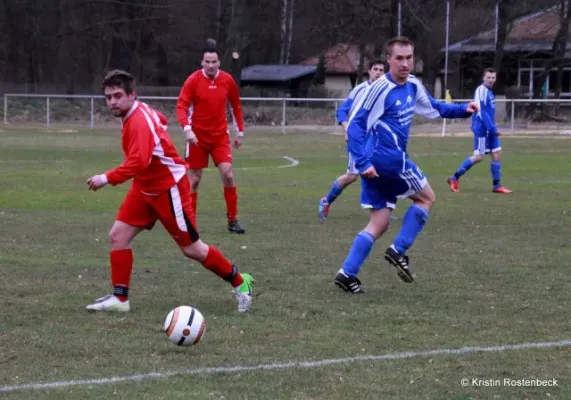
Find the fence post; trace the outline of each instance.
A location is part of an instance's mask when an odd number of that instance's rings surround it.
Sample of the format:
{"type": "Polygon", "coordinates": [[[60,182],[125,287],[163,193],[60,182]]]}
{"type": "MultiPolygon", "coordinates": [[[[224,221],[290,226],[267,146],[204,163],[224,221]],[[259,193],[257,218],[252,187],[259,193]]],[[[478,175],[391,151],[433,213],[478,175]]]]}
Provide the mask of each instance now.
{"type": "Polygon", "coordinates": [[[511,131],[513,135],[515,131],[515,102],[513,99],[511,102],[511,131]]]}
{"type": "Polygon", "coordinates": [[[4,125],[7,125],[7,120],[8,102],[8,98],[6,94],[4,94],[4,125]]]}
{"type": "Polygon", "coordinates": [[[337,123],[337,119],[336,116],[338,109],[338,103],[336,100],[334,103],[335,107],[334,122],[334,127],[337,123]]]}
{"type": "Polygon", "coordinates": [[[48,128],[50,125],[50,97],[48,96],[45,98],[47,99],[46,106],[46,122],[48,128]]]}
{"type": "Polygon", "coordinates": [[[90,100],[90,128],[93,129],[94,127],[94,99],[91,95],[90,100]]]}
{"type": "Polygon", "coordinates": [[[282,101],[282,133],[285,133],[286,119],[286,101],[284,98],[282,101]]]}

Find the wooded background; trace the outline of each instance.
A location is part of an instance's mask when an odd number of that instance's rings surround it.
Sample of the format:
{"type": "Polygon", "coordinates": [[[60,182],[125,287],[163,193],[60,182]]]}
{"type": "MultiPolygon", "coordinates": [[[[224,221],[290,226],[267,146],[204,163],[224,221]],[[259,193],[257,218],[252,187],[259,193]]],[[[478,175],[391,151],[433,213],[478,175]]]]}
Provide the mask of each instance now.
{"type": "MultiPolygon", "coordinates": [[[[200,65],[201,51],[209,37],[215,39],[223,55],[223,67],[229,66],[231,53],[236,50],[240,55],[240,66],[259,64],[297,63],[306,58],[317,55],[336,43],[374,44],[376,55],[381,55],[386,40],[397,33],[397,0],[215,0],[209,1],[187,0],[3,0],[0,13],[0,87],[5,91],[17,89],[31,93],[98,93],[101,76],[111,68],[124,68],[135,74],[141,84],[152,86],[180,86],[186,77],[200,65]]],[[[496,26],[496,3],[499,3],[497,67],[501,66],[503,40],[510,21],[526,13],[564,2],[558,0],[451,0],[450,42],[459,40],[496,26]]],[[[428,88],[443,66],[445,35],[446,0],[401,0],[402,14],[402,33],[415,41],[417,55],[424,61],[423,78],[428,88]]],[[[569,19],[567,14],[567,26],[554,49],[566,42],[569,19]]]]}

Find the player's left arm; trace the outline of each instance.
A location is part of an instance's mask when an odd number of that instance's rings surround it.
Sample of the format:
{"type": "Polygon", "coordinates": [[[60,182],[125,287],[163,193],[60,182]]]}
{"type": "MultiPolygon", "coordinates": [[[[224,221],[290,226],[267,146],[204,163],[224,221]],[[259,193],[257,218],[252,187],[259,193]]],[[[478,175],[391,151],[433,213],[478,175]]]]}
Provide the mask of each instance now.
{"type": "Polygon", "coordinates": [[[238,87],[234,79],[230,76],[230,82],[229,86],[228,99],[231,105],[232,109],[233,116],[238,128],[238,131],[235,138],[233,143],[235,148],[239,148],[242,144],[242,139],[244,135],[244,126],[243,113],[241,105],[240,95],[238,87]]]}
{"type": "Polygon", "coordinates": [[[440,117],[449,119],[464,118],[468,118],[477,110],[477,106],[474,102],[461,104],[450,104],[443,101],[438,101],[432,97],[420,82],[417,83],[417,90],[415,112],[420,115],[430,118],[435,118],[440,117]]]}
{"type": "Polygon", "coordinates": [[[103,174],[93,176],[87,180],[89,190],[96,191],[109,183],[113,186],[118,185],[136,176],[148,168],[151,159],[154,146],[154,136],[148,126],[142,126],[129,129],[126,133],[128,142],[127,146],[126,157],[123,163],[117,167],[107,171],[103,174]]]}

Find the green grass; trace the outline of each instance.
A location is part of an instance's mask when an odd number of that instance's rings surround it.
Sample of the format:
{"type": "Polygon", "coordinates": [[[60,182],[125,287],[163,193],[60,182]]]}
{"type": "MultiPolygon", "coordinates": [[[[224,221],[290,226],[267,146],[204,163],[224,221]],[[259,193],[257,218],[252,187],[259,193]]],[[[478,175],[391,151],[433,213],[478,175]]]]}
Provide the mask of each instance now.
{"type": "MultiPolygon", "coordinates": [[[[472,138],[412,137],[409,150],[433,186],[438,199],[427,226],[409,253],[417,279],[412,285],[403,284],[383,259],[383,252],[399,229],[399,219],[378,242],[360,274],[369,294],[354,297],[339,291],[331,282],[354,237],[367,222],[367,213],[358,207],[359,183],[349,187],[332,207],[329,219],[323,224],[317,218],[317,202],[347,163],[341,136],[313,133],[248,135],[243,148],[235,153],[241,220],[248,233],[237,237],[226,233],[224,201],[217,171],[209,170],[203,177],[198,209],[198,225],[202,238],[223,250],[243,270],[255,275],[257,287],[252,313],[239,315],[227,284],[182,256],[161,225],[135,239],[135,265],[131,288],[132,314],[87,314],[84,306],[110,290],[107,234],[128,185],[88,193],[85,179],[122,161],[118,131],[49,132],[41,130],[8,129],[0,134],[0,386],[102,378],[198,368],[318,360],[411,351],[554,341],[570,338],[568,313],[571,278],[569,274],[569,160],[571,141],[563,139],[504,138],[504,183],[516,192],[511,196],[492,195],[487,162],[475,167],[461,182],[461,194],[450,193],[444,180],[471,151],[472,138]],[[208,323],[202,343],[186,349],[172,345],[161,330],[164,318],[171,309],[184,303],[200,309],[208,323]],[[285,155],[301,161],[296,168],[274,168],[288,164],[285,155]]],[[[19,399],[54,398],[205,399],[434,399],[438,400],[499,399],[571,399],[571,348],[561,347],[357,362],[310,369],[297,368],[204,375],[186,375],[127,382],[2,393],[2,398],[19,399]],[[558,387],[461,387],[461,378],[559,379],[558,387]]],[[[409,202],[400,201],[395,214],[401,218],[409,202]]],[[[178,146],[182,149],[179,132],[173,130],[178,146]]]]}

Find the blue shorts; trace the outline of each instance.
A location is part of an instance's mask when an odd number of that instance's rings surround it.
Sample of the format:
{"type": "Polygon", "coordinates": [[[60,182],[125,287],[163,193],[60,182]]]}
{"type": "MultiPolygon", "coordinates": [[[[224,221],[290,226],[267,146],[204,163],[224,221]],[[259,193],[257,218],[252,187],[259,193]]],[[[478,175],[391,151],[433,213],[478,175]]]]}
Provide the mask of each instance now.
{"type": "Polygon", "coordinates": [[[382,209],[386,208],[395,209],[396,207],[397,198],[406,198],[421,191],[428,183],[426,178],[422,171],[411,160],[406,159],[403,165],[402,171],[397,173],[384,169],[382,165],[374,165],[379,177],[375,178],[368,178],[362,177],[361,182],[361,207],[369,209],[382,209]]]}
{"type": "Polygon", "coordinates": [[[501,150],[500,139],[497,135],[493,134],[488,134],[484,136],[477,136],[475,133],[474,138],[474,150],[473,154],[476,155],[482,155],[482,156],[491,152],[496,152],[501,150]]]}

